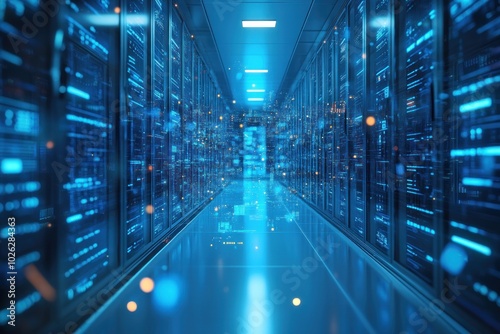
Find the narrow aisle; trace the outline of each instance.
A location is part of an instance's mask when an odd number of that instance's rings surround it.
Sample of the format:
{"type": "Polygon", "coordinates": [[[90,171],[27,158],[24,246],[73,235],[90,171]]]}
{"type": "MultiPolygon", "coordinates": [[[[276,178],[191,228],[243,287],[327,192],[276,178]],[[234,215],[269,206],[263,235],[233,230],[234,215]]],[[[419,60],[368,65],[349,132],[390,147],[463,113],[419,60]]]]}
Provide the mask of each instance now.
{"type": "Polygon", "coordinates": [[[405,288],[393,280],[359,249],[281,185],[269,181],[245,180],[234,182],[210,203],[195,220],[138,273],[117,295],[80,328],[79,333],[198,333],[234,334],[239,333],[409,333],[458,333],[437,316],[435,306],[422,304],[405,288]]]}

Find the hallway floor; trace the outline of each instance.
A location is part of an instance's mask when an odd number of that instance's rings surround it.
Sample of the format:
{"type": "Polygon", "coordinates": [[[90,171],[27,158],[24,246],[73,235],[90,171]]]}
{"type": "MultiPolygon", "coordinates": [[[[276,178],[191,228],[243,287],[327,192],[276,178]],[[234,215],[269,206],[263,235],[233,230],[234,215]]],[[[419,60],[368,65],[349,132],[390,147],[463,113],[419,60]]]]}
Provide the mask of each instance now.
{"type": "Polygon", "coordinates": [[[103,307],[80,328],[79,333],[205,333],[224,334],[259,333],[452,333],[461,331],[460,327],[434,314],[429,303],[421,300],[389,274],[348,239],[281,185],[273,181],[243,180],[233,182],[218,196],[103,307]]]}

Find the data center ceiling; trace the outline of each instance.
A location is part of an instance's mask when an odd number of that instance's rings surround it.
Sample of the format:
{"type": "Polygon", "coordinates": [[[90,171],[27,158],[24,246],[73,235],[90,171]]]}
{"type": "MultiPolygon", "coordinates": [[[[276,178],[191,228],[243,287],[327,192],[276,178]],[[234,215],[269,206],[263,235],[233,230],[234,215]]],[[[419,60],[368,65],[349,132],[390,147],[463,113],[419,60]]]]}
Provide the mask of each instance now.
{"type": "Polygon", "coordinates": [[[186,6],[191,17],[186,19],[209,68],[213,69],[213,73],[219,82],[221,93],[228,103],[235,101],[235,108],[260,110],[280,100],[289,89],[301,70],[312,47],[323,41],[327,24],[337,1],[327,0],[275,0],[271,1],[259,0],[188,0],[186,6]],[[242,20],[276,20],[276,28],[242,28],[242,20]],[[245,69],[267,69],[269,73],[245,73],[245,69]],[[263,101],[248,101],[249,98],[263,98],[263,101]],[[257,92],[247,92],[247,90],[257,90],[257,92]]]}

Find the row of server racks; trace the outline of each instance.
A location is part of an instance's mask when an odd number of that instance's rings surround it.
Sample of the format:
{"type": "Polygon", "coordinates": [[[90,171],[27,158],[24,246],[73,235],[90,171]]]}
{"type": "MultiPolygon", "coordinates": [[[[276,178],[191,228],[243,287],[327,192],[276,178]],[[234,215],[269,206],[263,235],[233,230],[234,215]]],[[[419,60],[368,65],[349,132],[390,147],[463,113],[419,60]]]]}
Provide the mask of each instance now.
{"type": "MultiPolygon", "coordinates": [[[[500,29],[500,1],[482,0],[473,1],[461,0],[438,1],[422,0],[350,0],[337,5],[339,15],[335,17],[323,43],[316,49],[282,105],[276,127],[275,171],[283,183],[350,236],[383,264],[397,272],[408,282],[430,298],[438,313],[444,311],[450,313],[473,331],[500,330],[500,228],[498,224],[500,215],[500,29]],[[449,291],[451,282],[460,286],[462,290],[449,291]]],[[[418,315],[410,320],[417,332],[423,332],[430,317],[418,315]]]]}
{"type": "Polygon", "coordinates": [[[0,2],[0,202],[1,288],[0,331],[11,330],[20,333],[72,332],[81,320],[93,313],[128,275],[154,249],[167,242],[170,236],[225,185],[223,172],[226,161],[226,121],[222,116],[227,107],[218,93],[218,87],[203,60],[176,4],[158,0],[8,0],[0,2]],[[5,280],[14,277],[15,283],[5,280]]]}

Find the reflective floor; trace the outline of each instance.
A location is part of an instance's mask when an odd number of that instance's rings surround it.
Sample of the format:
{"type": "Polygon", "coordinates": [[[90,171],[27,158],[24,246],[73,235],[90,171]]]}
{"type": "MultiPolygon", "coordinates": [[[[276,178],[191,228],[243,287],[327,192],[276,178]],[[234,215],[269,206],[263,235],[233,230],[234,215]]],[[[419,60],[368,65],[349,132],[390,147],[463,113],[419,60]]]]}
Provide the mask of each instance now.
{"type": "Polygon", "coordinates": [[[251,333],[446,333],[463,332],[456,324],[435,315],[431,307],[394,279],[328,223],[280,185],[271,181],[246,180],[232,182],[213,202],[146,266],[113,298],[80,328],[79,333],[218,333],[222,334],[251,333]]]}

